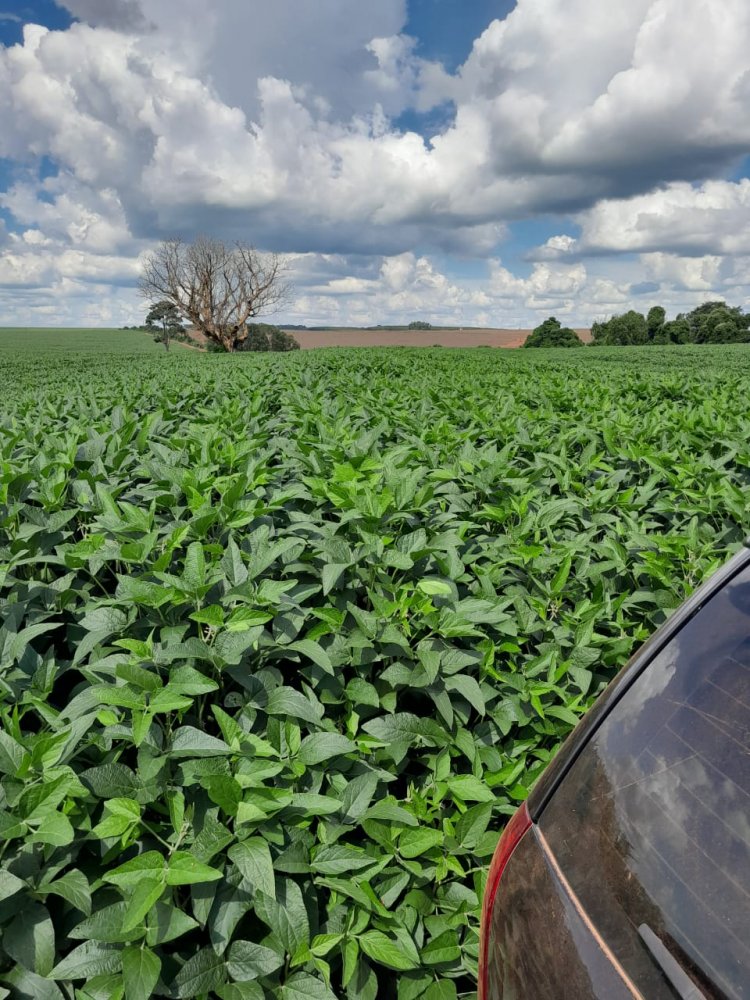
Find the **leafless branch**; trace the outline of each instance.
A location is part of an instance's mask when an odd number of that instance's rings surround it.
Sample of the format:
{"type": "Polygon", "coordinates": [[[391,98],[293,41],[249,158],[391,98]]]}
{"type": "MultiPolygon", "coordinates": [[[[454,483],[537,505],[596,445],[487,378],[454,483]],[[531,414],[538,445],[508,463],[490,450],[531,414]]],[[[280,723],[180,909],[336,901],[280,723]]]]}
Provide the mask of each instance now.
{"type": "Polygon", "coordinates": [[[247,337],[247,322],[255,317],[276,310],[291,298],[291,287],[285,279],[286,267],[283,258],[273,253],[262,253],[241,241],[231,245],[205,237],[200,237],[190,244],[174,239],[164,241],[144,259],[139,288],[142,295],[150,299],[160,298],[172,302],[189,323],[208,338],[231,352],[247,337]]]}

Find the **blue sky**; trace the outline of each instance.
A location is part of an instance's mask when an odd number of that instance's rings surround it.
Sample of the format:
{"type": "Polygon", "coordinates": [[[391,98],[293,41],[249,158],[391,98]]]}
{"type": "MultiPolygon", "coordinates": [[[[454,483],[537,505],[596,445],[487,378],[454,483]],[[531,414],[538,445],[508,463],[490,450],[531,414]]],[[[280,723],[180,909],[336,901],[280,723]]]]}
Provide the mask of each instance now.
{"type": "Polygon", "coordinates": [[[11,3],[7,2],[0,4],[0,42],[4,45],[11,45],[21,42],[23,22],[34,22],[56,30],[64,30],[68,28],[73,20],[70,13],[51,0],[31,0],[27,3],[11,3]]]}
{"type": "Polygon", "coordinates": [[[504,19],[516,4],[508,0],[410,0],[408,7],[408,17],[405,27],[405,33],[418,39],[418,54],[424,58],[438,60],[451,72],[455,71],[466,59],[471,51],[473,42],[494,19],[504,19]]]}
{"type": "Polygon", "coordinates": [[[466,325],[531,326],[552,313],[578,326],[631,307],[645,309],[658,300],[673,314],[712,296],[750,306],[750,125],[747,118],[750,14],[746,0],[722,0],[722,19],[707,0],[637,0],[609,9],[596,0],[381,0],[376,4],[346,0],[214,0],[35,0],[3,6],[0,4],[0,322],[110,324],[136,321],[143,307],[136,294],[139,258],[162,238],[206,232],[286,254],[298,294],[281,320],[322,324],[394,322],[416,318],[466,325]],[[712,60],[694,59],[697,41],[712,60]]]}

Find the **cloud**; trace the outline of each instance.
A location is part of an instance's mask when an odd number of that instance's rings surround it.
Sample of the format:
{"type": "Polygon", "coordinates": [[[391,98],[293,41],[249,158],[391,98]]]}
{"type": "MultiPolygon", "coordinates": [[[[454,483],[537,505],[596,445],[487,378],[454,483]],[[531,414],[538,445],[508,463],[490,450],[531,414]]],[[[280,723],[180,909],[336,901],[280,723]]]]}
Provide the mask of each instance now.
{"type": "Polygon", "coordinates": [[[129,11],[138,6],[140,20],[150,28],[141,41],[142,52],[152,57],[166,51],[193,75],[209,81],[222,102],[243,110],[252,119],[258,114],[257,81],[268,76],[288,81],[298,93],[312,99],[319,113],[347,117],[380,99],[388,112],[398,113],[404,102],[387,76],[399,61],[386,58],[384,46],[391,40],[396,47],[409,45],[400,35],[407,19],[407,0],[380,0],[372,4],[353,4],[351,0],[318,0],[301,3],[297,0],[276,0],[272,3],[250,3],[245,0],[217,0],[210,4],[195,0],[143,0],[121,0],[114,7],[109,0],[65,0],[69,8],[85,6],[89,11],[84,20],[93,25],[113,27],[112,14],[121,4],[129,11]],[[381,78],[378,74],[378,52],[382,52],[388,63],[381,78]]]}
{"type": "Polygon", "coordinates": [[[545,303],[559,299],[563,302],[574,299],[586,284],[587,272],[583,263],[553,265],[542,263],[536,263],[530,276],[524,279],[514,275],[497,261],[492,261],[490,267],[491,272],[490,285],[492,293],[501,298],[522,298],[529,308],[536,308],[535,302],[540,301],[545,303]]]}
{"type": "Polygon", "coordinates": [[[750,180],[744,179],[737,182],[711,180],[699,185],[675,183],[634,198],[615,201],[603,200],[576,219],[582,228],[580,238],[571,249],[584,253],[670,251],[697,255],[750,253],[750,180]]]}
{"type": "Polygon", "coordinates": [[[100,26],[126,32],[148,30],[149,24],[143,12],[140,0],[81,0],[57,0],[59,6],[63,7],[75,18],[83,21],[93,26],[100,26]]]}
{"type": "Polygon", "coordinates": [[[45,239],[57,241],[93,252],[107,253],[119,248],[137,251],[138,247],[130,233],[122,206],[116,193],[110,189],[95,190],[79,183],[69,175],[59,174],[46,180],[41,186],[29,180],[19,181],[0,195],[0,207],[11,213],[18,227],[29,227],[24,234],[34,232],[44,235],[45,239]]]}
{"type": "Polygon", "coordinates": [[[309,297],[329,298],[332,309],[361,309],[382,292],[422,308],[431,294],[442,310],[483,309],[495,301],[511,303],[517,317],[553,307],[571,311],[617,303],[651,283],[698,296],[709,282],[738,282],[743,268],[727,266],[726,255],[750,255],[750,182],[720,179],[750,148],[749,6],[740,0],[708,0],[647,0],[604,6],[594,0],[520,0],[507,18],[489,24],[456,74],[419,57],[414,40],[404,35],[406,0],[352,6],[351,0],[278,0],[273,4],[160,0],[64,0],[78,22],[62,33],[26,24],[23,44],[0,49],[0,155],[29,167],[0,201],[25,246],[5,245],[5,254],[36,254],[48,263],[29,272],[75,283],[98,271],[88,258],[103,256],[102,274],[125,282],[133,276],[122,263],[154,239],[205,231],[320,260],[361,256],[370,263],[309,281],[309,297]],[[454,281],[431,262],[438,251],[494,259],[511,222],[548,213],[572,215],[581,234],[557,233],[533,253],[532,270],[521,277],[507,264],[491,264],[483,288],[454,281]],[[404,110],[428,111],[449,103],[454,112],[434,136],[398,128],[394,123],[404,110]],[[590,260],[603,255],[641,254],[634,266],[600,274],[590,260]],[[59,167],[58,177],[40,181],[33,168],[43,156],[59,167]],[[409,276],[404,287],[394,285],[400,272],[409,276]]]}
{"type": "Polygon", "coordinates": [[[50,284],[53,279],[53,273],[46,259],[39,254],[30,252],[22,253],[7,250],[0,257],[0,287],[7,288],[42,288],[50,284]]]}
{"type": "Polygon", "coordinates": [[[564,315],[577,308],[577,299],[589,291],[595,296],[599,292],[597,280],[590,284],[584,265],[579,263],[572,266],[538,264],[527,278],[519,278],[506,269],[499,260],[488,261],[487,276],[460,280],[453,278],[438,267],[434,260],[409,252],[381,259],[377,272],[354,275],[343,273],[350,262],[345,257],[335,262],[340,273],[324,282],[312,283],[305,288],[302,301],[295,304],[294,309],[302,314],[321,305],[325,300],[337,314],[364,316],[364,323],[392,322],[403,323],[416,316],[439,324],[507,326],[534,325],[552,310],[564,315]]]}
{"type": "Polygon", "coordinates": [[[318,325],[328,323],[335,325],[357,322],[367,325],[379,323],[402,323],[418,318],[441,324],[520,328],[531,328],[552,314],[577,327],[589,326],[592,320],[629,308],[633,265],[627,265],[614,280],[589,271],[581,261],[573,264],[537,263],[525,278],[512,273],[499,259],[488,260],[486,274],[459,280],[440,268],[435,260],[408,253],[389,258],[325,257],[307,255],[294,261],[295,282],[300,293],[291,310],[288,321],[318,325]]]}
{"type": "Polygon", "coordinates": [[[587,0],[522,0],[504,22],[495,22],[481,35],[460,74],[458,105],[482,108],[491,137],[490,161],[505,171],[562,174],[581,171],[600,180],[602,195],[627,194],[665,180],[699,176],[731,163],[750,141],[750,124],[743,107],[750,85],[746,54],[750,28],[750,10],[743,0],[721,0],[721,17],[713,0],[692,0],[687,10],[682,0],[630,0],[629,4],[603,5],[587,0]],[[697,51],[711,51],[710,65],[695,60],[697,51]]]}
{"type": "Polygon", "coordinates": [[[542,246],[534,248],[526,254],[526,259],[532,261],[555,260],[561,260],[567,257],[573,257],[578,255],[578,242],[576,238],[567,234],[552,235],[542,246]]]}
{"type": "MultiPolygon", "coordinates": [[[[208,210],[246,212],[245,226],[257,221],[264,239],[292,227],[300,250],[307,231],[313,244],[327,225],[369,229],[365,249],[394,249],[393,235],[402,226],[402,241],[420,227],[432,243],[471,242],[469,231],[538,212],[582,210],[599,200],[731,163],[750,143],[750,121],[745,114],[750,8],[741,0],[725,0],[721,19],[709,3],[695,0],[689,19],[676,0],[635,0],[613,14],[588,0],[546,0],[541,4],[522,0],[505,21],[490,24],[457,77],[442,76],[443,93],[432,78],[432,100],[453,98],[457,109],[452,126],[430,140],[391,127],[386,105],[418,104],[423,70],[409,39],[375,29],[399,29],[405,14],[403,1],[389,0],[372,13],[342,19],[342,0],[326,0],[311,19],[288,0],[250,20],[248,5],[226,0],[195,20],[184,17],[174,39],[166,33],[174,3],[153,0],[139,9],[157,30],[140,36],[77,23],[68,32],[43,34],[27,27],[26,44],[3,53],[5,155],[20,156],[25,148],[55,157],[84,182],[115,188],[138,234],[161,235],[180,218],[202,224],[208,210]],[[699,69],[693,57],[697,39],[718,57],[699,69]],[[357,104],[350,116],[335,107],[335,93],[344,89],[357,104]],[[246,37],[248,46],[240,72],[229,57],[246,37]]],[[[87,0],[95,24],[110,6],[87,0]]],[[[135,6],[112,7],[120,19],[135,6]]]]}
{"type": "MultiPolygon", "coordinates": [[[[646,255],[640,260],[608,265],[606,274],[596,272],[602,261],[593,264],[538,262],[526,277],[519,277],[494,258],[487,263],[486,272],[459,279],[435,258],[410,252],[391,256],[305,253],[288,255],[296,296],[290,307],[271,321],[317,325],[368,325],[425,319],[435,324],[465,326],[532,327],[551,314],[572,326],[583,326],[634,306],[643,310],[658,301],[665,305],[670,315],[716,295],[717,288],[732,301],[738,287],[750,281],[750,258],[737,259],[737,269],[724,275],[714,262],[663,255],[646,255]],[[638,301],[633,303],[635,276],[652,282],[643,288],[638,301]],[[659,294],[647,298],[657,275],[659,294]]],[[[6,323],[30,324],[40,322],[106,325],[132,324],[143,320],[144,307],[135,289],[138,267],[135,255],[94,252],[81,245],[74,250],[62,240],[53,240],[33,228],[9,236],[10,244],[0,258],[0,306],[6,323]]]]}
{"type": "Polygon", "coordinates": [[[18,159],[31,155],[50,157],[79,184],[115,193],[136,237],[157,237],[179,232],[189,235],[208,226],[241,236],[252,230],[258,240],[286,250],[343,247],[392,251],[425,239],[439,246],[486,250],[503,234],[499,224],[470,218],[447,225],[422,191],[403,188],[403,178],[429,164],[429,154],[420,135],[393,133],[379,110],[343,123],[319,117],[289,82],[268,76],[257,83],[261,111],[257,123],[250,123],[241,109],[224,104],[209,85],[185,72],[178,63],[163,56],[157,61],[144,56],[137,37],[76,23],[67,33],[51,32],[29,24],[25,28],[25,44],[0,51],[0,155],[18,159]]]}
{"type": "Polygon", "coordinates": [[[642,261],[646,275],[659,284],[667,283],[673,288],[690,291],[701,291],[708,292],[719,287],[726,275],[723,271],[724,265],[723,259],[718,256],[686,257],[660,252],[642,255],[642,261]]]}

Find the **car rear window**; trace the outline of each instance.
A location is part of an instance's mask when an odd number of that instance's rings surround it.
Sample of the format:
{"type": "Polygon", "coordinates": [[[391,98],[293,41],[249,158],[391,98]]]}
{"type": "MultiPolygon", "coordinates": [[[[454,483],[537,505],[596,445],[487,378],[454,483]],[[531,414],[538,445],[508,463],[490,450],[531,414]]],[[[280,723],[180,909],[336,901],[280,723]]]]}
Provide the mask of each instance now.
{"type": "Polygon", "coordinates": [[[696,614],[659,654],[610,712],[564,779],[540,818],[539,829],[571,890],[637,992],[650,997],[657,977],[673,996],[750,998],[750,569],[743,571],[696,614]]]}

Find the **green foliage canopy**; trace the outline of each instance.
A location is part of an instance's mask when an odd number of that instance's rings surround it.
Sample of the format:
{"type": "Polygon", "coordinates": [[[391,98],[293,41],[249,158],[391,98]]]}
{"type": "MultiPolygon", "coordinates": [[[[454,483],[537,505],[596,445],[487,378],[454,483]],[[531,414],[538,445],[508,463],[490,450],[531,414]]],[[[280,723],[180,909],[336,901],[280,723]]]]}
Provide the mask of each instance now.
{"type": "Polygon", "coordinates": [[[634,310],[630,310],[623,314],[613,316],[609,321],[594,323],[591,330],[593,342],[596,346],[603,345],[607,346],[624,345],[642,345],[649,342],[649,334],[646,318],[640,313],[634,310]]]}
{"type": "Polygon", "coordinates": [[[524,348],[565,347],[576,347],[583,346],[582,342],[574,330],[562,326],[555,317],[550,317],[534,329],[524,343],[524,348]]]}
{"type": "Polygon", "coordinates": [[[675,320],[667,321],[665,309],[661,306],[653,306],[645,319],[642,314],[632,310],[622,315],[614,316],[608,321],[594,323],[591,332],[594,345],[684,344],[688,343],[707,344],[735,343],[750,341],[750,315],[744,315],[739,307],[730,307],[721,299],[701,304],[689,313],[679,314],[675,320]]]}
{"type": "Polygon", "coordinates": [[[284,352],[299,349],[299,343],[293,335],[274,325],[261,323],[248,324],[248,331],[246,339],[240,345],[240,350],[255,352],[284,352]]]}
{"type": "Polygon", "coordinates": [[[185,332],[180,313],[176,306],[171,301],[161,300],[150,307],[145,320],[146,329],[154,333],[154,340],[164,345],[165,349],[169,350],[170,340],[175,339],[183,339],[185,332]]]}
{"type": "Polygon", "coordinates": [[[722,343],[745,342],[750,340],[750,315],[744,315],[739,307],[730,307],[723,300],[705,302],[689,313],[679,315],[678,319],[686,321],[690,329],[690,340],[696,343],[722,343]]]}
{"type": "Polygon", "coordinates": [[[647,337],[650,342],[659,342],[662,336],[662,331],[666,321],[666,310],[661,306],[658,305],[651,308],[648,313],[646,318],[647,328],[647,337]]]}
{"type": "Polygon", "coordinates": [[[688,323],[683,319],[677,319],[666,322],[655,331],[652,343],[657,344],[686,344],[690,342],[691,338],[691,331],[688,323]]]}

